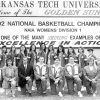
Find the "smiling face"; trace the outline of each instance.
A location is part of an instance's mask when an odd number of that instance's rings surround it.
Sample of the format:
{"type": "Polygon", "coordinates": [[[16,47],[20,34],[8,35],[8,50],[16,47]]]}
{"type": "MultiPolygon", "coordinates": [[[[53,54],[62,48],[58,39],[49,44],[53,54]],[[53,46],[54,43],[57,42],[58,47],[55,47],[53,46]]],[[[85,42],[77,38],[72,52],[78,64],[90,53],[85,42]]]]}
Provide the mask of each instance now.
{"type": "Polygon", "coordinates": [[[94,58],[90,58],[89,57],[88,62],[90,66],[93,65],[94,65],[94,58]]]}
{"type": "Polygon", "coordinates": [[[12,46],[12,51],[15,51],[15,46],[12,46]]]}
{"type": "Polygon", "coordinates": [[[69,48],[69,52],[72,53],[73,51],[73,49],[71,48],[69,48]]]}
{"type": "Polygon", "coordinates": [[[5,47],[3,47],[2,50],[4,52],[6,52],[7,48],[5,47]]]}
{"type": "Polygon", "coordinates": [[[79,48],[79,53],[82,53],[83,52],[82,48],[79,48]]]}
{"type": "Polygon", "coordinates": [[[55,64],[58,65],[60,64],[60,62],[58,58],[55,59],[55,64]]]}
{"type": "Polygon", "coordinates": [[[24,53],[25,47],[26,46],[21,46],[21,51],[23,51],[24,53]]]}
{"type": "Polygon", "coordinates": [[[11,66],[12,64],[12,62],[10,58],[7,62],[8,66],[11,66]]]}
{"type": "Polygon", "coordinates": [[[43,51],[45,48],[45,44],[42,44],[41,47],[43,51]]]}
{"type": "Polygon", "coordinates": [[[53,50],[53,46],[51,45],[49,48],[50,52],[51,51],[53,50]]]}
{"type": "Polygon", "coordinates": [[[88,51],[89,55],[93,54],[93,51],[88,51]]]}
{"type": "Polygon", "coordinates": [[[35,49],[35,45],[32,45],[32,51],[36,50],[35,49]]]}
{"type": "Polygon", "coordinates": [[[73,64],[74,62],[74,58],[72,57],[69,58],[69,63],[73,64]]]}
{"type": "Polygon", "coordinates": [[[62,52],[62,48],[63,47],[59,46],[59,51],[62,52]]]}
{"type": "Polygon", "coordinates": [[[39,60],[39,61],[42,65],[44,62],[44,57],[40,57],[39,60]]]}

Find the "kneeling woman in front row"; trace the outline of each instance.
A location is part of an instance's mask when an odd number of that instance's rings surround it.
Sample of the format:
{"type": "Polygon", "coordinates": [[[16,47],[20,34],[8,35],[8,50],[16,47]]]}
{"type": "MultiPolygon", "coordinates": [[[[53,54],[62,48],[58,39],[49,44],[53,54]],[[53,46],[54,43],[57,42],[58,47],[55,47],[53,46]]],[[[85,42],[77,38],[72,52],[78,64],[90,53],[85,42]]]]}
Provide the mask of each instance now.
{"type": "Polygon", "coordinates": [[[63,96],[61,92],[63,88],[63,82],[64,72],[63,68],[60,64],[60,59],[59,58],[55,58],[55,63],[49,67],[49,74],[50,82],[51,92],[52,94],[56,94],[57,92],[57,88],[58,86],[58,90],[59,92],[58,94],[61,98],[63,96]]]}
{"type": "Polygon", "coordinates": [[[3,88],[5,89],[6,95],[10,92],[11,92],[13,97],[15,97],[16,83],[17,83],[18,73],[17,68],[14,66],[13,65],[12,61],[9,57],[7,60],[7,67],[6,65],[3,69],[3,80],[4,78],[3,83],[3,88]]]}
{"type": "Polygon", "coordinates": [[[96,65],[95,59],[92,57],[91,56],[88,60],[89,65],[87,66],[85,66],[84,71],[84,75],[86,80],[85,81],[86,89],[88,94],[93,94],[93,96],[96,96],[96,89],[97,79],[99,78],[100,74],[100,67],[99,69],[96,65]]]}

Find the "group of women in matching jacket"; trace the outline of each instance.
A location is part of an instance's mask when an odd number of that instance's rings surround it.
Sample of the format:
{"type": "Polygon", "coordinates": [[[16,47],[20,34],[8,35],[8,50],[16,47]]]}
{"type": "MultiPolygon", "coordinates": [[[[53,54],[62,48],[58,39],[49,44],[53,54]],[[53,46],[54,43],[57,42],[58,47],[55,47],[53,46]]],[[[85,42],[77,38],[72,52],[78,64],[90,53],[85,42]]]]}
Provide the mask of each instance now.
{"type": "MultiPolygon", "coordinates": [[[[65,48],[61,45],[60,44],[56,50],[53,46],[54,45],[51,45],[47,48],[45,44],[44,42],[40,43],[40,47],[37,53],[37,47],[33,44],[30,47],[28,51],[25,45],[21,45],[20,48],[20,52],[18,53],[16,53],[17,50],[15,46],[14,45],[11,47],[9,52],[7,52],[7,48],[6,46],[2,46],[1,51],[2,51],[0,55],[0,86],[6,90],[9,88],[11,88],[12,92],[12,96],[15,96],[15,93],[16,87],[20,87],[19,83],[20,83],[19,77],[20,77],[18,73],[19,72],[18,67],[23,63],[23,59],[26,58],[27,58],[27,62],[33,69],[33,74],[32,81],[34,80],[36,84],[37,92],[38,94],[42,95],[46,95],[47,89],[47,82],[49,79],[51,94],[54,95],[58,94],[61,97],[63,97],[63,90],[65,86],[65,83],[67,83],[67,88],[68,94],[73,95],[76,91],[79,97],[83,97],[82,90],[84,88],[86,88],[87,94],[91,95],[96,96],[97,89],[96,88],[97,81],[99,78],[100,73],[99,70],[99,61],[93,53],[93,49],[91,48],[88,49],[88,55],[85,54],[84,49],[83,47],[80,47],[76,50],[78,50],[78,54],[76,54],[74,49],[73,47],[69,47],[67,50],[67,52],[65,52],[65,48]]],[[[21,83],[23,87],[23,85],[25,83],[21,83]]]]}

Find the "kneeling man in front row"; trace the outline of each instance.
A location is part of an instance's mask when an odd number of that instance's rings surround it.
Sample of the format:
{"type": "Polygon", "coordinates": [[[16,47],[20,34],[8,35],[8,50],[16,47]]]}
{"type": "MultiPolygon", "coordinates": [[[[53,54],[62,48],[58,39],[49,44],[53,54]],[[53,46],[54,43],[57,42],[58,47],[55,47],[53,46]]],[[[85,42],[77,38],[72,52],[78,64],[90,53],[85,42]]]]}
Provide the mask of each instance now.
{"type": "Polygon", "coordinates": [[[47,84],[48,72],[48,67],[44,62],[44,57],[42,56],[39,57],[39,63],[38,61],[34,68],[35,77],[36,81],[37,93],[40,95],[46,95],[47,84]]]}
{"type": "Polygon", "coordinates": [[[83,96],[81,92],[82,83],[80,77],[82,74],[82,72],[80,66],[74,62],[74,57],[70,57],[69,59],[69,63],[65,66],[65,77],[67,82],[68,92],[70,94],[74,94],[74,85],[75,87],[74,83],[76,83],[77,87],[77,89],[79,97],[82,97],[83,96]]]}
{"type": "Polygon", "coordinates": [[[61,66],[60,61],[60,60],[57,56],[57,58],[55,58],[55,63],[49,67],[49,74],[50,82],[51,92],[52,94],[56,94],[57,92],[57,87],[58,89],[58,94],[61,98],[63,95],[62,94],[63,84],[64,80],[63,82],[64,76],[64,70],[62,69],[65,69],[61,66]]]}

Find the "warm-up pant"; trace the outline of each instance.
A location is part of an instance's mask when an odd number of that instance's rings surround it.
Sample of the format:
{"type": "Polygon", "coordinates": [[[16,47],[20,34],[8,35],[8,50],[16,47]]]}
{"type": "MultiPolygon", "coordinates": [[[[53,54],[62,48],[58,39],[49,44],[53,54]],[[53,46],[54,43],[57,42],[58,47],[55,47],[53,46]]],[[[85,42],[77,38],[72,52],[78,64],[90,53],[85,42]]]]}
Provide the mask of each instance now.
{"type": "Polygon", "coordinates": [[[86,80],[84,75],[83,73],[81,77],[80,77],[82,81],[82,84],[84,87],[86,83],[85,82],[86,80]]]}
{"type": "Polygon", "coordinates": [[[30,81],[26,81],[28,82],[22,87],[21,86],[21,90],[22,94],[26,94],[26,90],[29,94],[30,93],[32,92],[32,87],[33,83],[31,79],[30,81]]]}
{"type": "Polygon", "coordinates": [[[57,93],[57,89],[58,87],[58,92],[61,92],[63,88],[63,83],[64,85],[63,80],[59,80],[57,85],[56,83],[55,85],[55,81],[52,79],[50,79],[50,83],[51,91],[52,94],[56,94],[57,93]]]}
{"type": "Polygon", "coordinates": [[[78,85],[77,86],[77,91],[81,91],[82,83],[81,84],[81,79],[79,78],[73,78],[65,77],[66,79],[68,91],[69,94],[74,94],[74,84],[78,85]]]}
{"type": "Polygon", "coordinates": [[[82,85],[85,86],[85,81],[86,81],[83,70],[84,70],[82,67],[82,74],[80,78],[82,82],[82,85]]]}
{"type": "Polygon", "coordinates": [[[44,80],[44,81],[40,79],[39,79],[37,80],[36,81],[36,85],[38,94],[41,94],[46,93],[47,87],[47,80],[44,80]]]}
{"type": "Polygon", "coordinates": [[[86,88],[88,94],[92,94],[96,92],[96,83],[94,83],[90,81],[86,80],[85,84],[86,88]]]}

